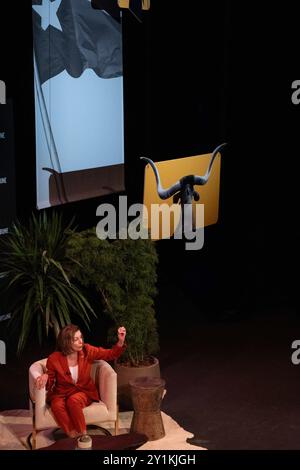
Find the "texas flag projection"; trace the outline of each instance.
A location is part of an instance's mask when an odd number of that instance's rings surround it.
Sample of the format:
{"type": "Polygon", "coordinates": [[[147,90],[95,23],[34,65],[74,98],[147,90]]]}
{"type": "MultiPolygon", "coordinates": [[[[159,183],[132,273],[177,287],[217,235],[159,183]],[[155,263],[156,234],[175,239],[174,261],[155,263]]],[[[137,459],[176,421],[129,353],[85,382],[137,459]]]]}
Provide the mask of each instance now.
{"type": "Polygon", "coordinates": [[[41,208],[64,203],[98,196],[112,192],[121,192],[124,188],[123,89],[122,64],[122,34],[120,18],[113,17],[105,10],[94,10],[89,0],[32,0],[33,26],[36,124],[37,207],[41,208]]]}

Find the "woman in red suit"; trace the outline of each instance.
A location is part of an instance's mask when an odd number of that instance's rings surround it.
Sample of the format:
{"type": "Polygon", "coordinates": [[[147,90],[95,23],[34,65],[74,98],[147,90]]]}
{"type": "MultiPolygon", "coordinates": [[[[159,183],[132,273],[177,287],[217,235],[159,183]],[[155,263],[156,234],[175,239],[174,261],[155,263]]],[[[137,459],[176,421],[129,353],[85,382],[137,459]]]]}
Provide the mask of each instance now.
{"type": "Polygon", "coordinates": [[[57,341],[57,350],[48,357],[47,364],[47,373],[40,376],[36,379],[36,387],[40,389],[46,386],[47,390],[47,401],[50,403],[53,414],[58,424],[65,432],[70,437],[76,437],[79,435],[86,434],[86,425],[83,413],[83,408],[89,405],[94,401],[98,401],[99,397],[97,389],[90,375],[92,364],[94,360],[102,359],[108,361],[116,359],[121,355],[125,348],[124,342],[126,335],[126,331],[124,327],[118,327],[118,342],[114,345],[112,349],[105,349],[101,347],[95,347],[84,343],[82,334],[77,325],[69,324],[60,331],[57,341]]]}

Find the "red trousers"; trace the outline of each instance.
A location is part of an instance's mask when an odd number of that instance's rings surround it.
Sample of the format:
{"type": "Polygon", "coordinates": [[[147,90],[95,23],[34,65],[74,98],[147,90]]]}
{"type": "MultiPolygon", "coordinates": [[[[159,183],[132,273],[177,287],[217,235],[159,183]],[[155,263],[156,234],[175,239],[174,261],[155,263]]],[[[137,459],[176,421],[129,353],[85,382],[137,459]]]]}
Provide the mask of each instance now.
{"type": "Polygon", "coordinates": [[[86,426],[85,419],[83,413],[83,408],[91,404],[92,400],[83,392],[78,392],[66,398],[62,397],[54,397],[51,401],[51,409],[54,416],[58,424],[64,431],[67,434],[74,430],[80,433],[84,433],[86,430],[86,426]]]}

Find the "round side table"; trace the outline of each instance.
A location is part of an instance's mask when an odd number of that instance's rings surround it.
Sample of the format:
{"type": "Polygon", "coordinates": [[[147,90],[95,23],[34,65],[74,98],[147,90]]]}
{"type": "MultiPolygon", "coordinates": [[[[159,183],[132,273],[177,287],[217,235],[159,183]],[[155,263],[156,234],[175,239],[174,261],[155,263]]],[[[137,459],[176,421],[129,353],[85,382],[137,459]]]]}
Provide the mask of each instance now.
{"type": "Polygon", "coordinates": [[[159,439],[165,436],[165,432],[161,415],[160,407],[165,386],[165,380],[155,377],[139,377],[129,382],[131,392],[134,411],[131,426],[131,432],[138,432],[146,435],[150,441],[159,439]]]}

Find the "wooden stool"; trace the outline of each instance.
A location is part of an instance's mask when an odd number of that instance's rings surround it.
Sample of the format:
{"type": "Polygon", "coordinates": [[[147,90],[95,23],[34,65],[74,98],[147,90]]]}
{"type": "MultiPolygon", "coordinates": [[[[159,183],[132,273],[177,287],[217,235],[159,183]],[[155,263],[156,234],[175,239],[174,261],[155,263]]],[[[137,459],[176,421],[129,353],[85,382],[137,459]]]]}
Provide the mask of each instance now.
{"type": "Polygon", "coordinates": [[[162,420],[160,409],[161,402],[165,386],[165,380],[155,377],[139,377],[129,382],[131,390],[134,411],[131,426],[131,432],[138,432],[146,435],[150,441],[159,439],[165,436],[165,432],[162,420]]]}

